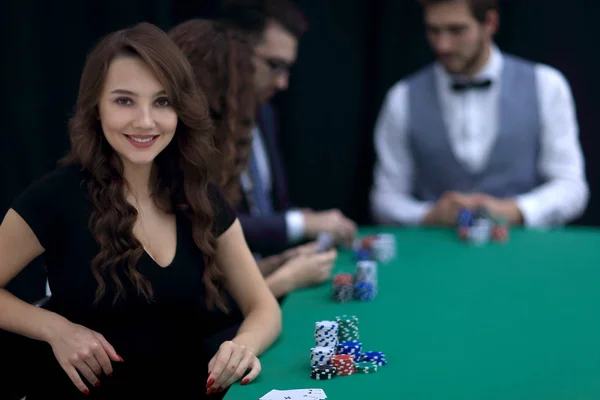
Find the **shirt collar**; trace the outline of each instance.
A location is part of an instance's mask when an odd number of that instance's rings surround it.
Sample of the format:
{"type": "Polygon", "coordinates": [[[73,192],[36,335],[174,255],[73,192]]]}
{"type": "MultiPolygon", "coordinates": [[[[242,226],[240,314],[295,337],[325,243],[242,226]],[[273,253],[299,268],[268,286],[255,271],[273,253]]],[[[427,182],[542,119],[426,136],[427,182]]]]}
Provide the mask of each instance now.
{"type": "MultiPolygon", "coordinates": [[[[501,75],[503,63],[503,58],[502,54],[496,45],[492,44],[490,51],[490,55],[486,63],[483,67],[473,78],[473,80],[478,80],[489,79],[493,82],[498,81],[501,75]]],[[[434,69],[440,83],[447,86],[452,82],[460,78],[460,76],[449,74],[444,68],[441,63],[437,62],[434,65],[434,69]]]]}

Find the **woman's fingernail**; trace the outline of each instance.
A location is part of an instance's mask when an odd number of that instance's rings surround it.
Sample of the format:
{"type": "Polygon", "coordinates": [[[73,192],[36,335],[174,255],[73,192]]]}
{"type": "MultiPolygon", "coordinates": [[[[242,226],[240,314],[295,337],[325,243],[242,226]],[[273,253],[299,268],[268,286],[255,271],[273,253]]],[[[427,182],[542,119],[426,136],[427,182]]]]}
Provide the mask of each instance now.
{"type": "Polygon", "coordinates": [[[109,377],[112,377],[113,373],[111,372],[107,374],[109,377]]]}
{"type": "Polygon", "coordinates": [[[215,390],[214,388],[210,388],[207,390],[207,394],[210,394],[214,392],[215,390]]]}
{"type": "Polygon", "coordinates": [[[100,381],[98,381],[93,385],[96,387],[100,387],[100,381]]]}
{"type": "Polygon", "coordinates": [[[210,388],[215,381],[213,378],[210,378],[207,382],[206,387],[209,388],[210,388]]]}
{"type": "Polygon", "coordinates": [[[223,389],[223,387],[219,387],[215,390],[218,391],[222,391],[223,389]]]}
{"type": "Polygon", "coordinates": [[[124,361],[122,357],[121,356],[117,354],[117,356],[122,363],[124,361]]]}
{"type": "Polygon", "coordinates": [[[84,389],[83,394],[84,392],[84,395],[88,396],[89,394],[89,390],[88,389],[84,389]]]}
{"type": "Polygon", "coordinates": [[[241,382],[242,385],[245,385],[249,383],[249,379],[248,378],[244,378],[241,382]]]}

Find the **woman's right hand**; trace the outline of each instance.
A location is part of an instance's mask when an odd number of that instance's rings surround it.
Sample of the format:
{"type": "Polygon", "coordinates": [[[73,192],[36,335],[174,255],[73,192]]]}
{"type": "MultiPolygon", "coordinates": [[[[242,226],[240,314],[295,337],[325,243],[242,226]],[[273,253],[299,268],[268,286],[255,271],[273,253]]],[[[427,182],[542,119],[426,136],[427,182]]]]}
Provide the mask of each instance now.
{"type": "Polygon", "coordinates": [[[66,322],[48,342],[51,346],[55,356],[60,365],[78,389],[84,394],[89,395],[89,389],[83,381],[82,376],[92,385],[99,387],[100,383],[99,377],[104,373],[110,377],[113,371],[111,361],[123,362],[122,358],[118,355],[112,345],[100,334],[81,325],[66,322]]]}

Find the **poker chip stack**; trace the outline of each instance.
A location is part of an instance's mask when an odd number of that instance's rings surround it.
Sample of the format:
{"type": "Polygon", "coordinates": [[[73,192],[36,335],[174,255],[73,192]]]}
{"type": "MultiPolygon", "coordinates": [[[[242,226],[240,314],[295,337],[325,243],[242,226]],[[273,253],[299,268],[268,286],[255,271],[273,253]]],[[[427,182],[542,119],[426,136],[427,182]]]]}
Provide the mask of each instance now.
{"type": "Polygon", "coordinates": [[[333,299],[337,302],[346,302],[352,300],[354,292],[354,278],[352,274],[344,273],[338,273],[333,278],[333,289],[332,293],[333,299]]]}
{"type": "Polygon", "coordinates": [[[370,362],[363,362],[361,361],[354,364],[356,374],[357,373],[361,373],[368,374],[378,372],[378,365],[374,363],[370,362]]]}
{"type": "Polygon", "coordinates": [[[315,342],[317,347],[330,347],[335,349],[338,343],[339,327],[338,322],[330,321],[319,321],[315,323],[315,342]]]}
{"type": "Polygon", "coordinates": [[[354,287],[354,298],[364,301],[369,301],[374,299],[378,291],[377,266],[377,262],[368,260],[357,262],[355,277],[356,276],[354,287]]]}
{"type": "Polygon", "coordinates": [[[467,209],[461,209],[457,216],[457,225],[456,227],[459,238],[470,243],[478,245],[487,243],[491,240],[502,242],[508,240],[508,225],[505,219],[492,216],[486,208],[480,207],[474,213],[467,209]]]}
{"type": "Polygon", "coordinates": [[[485,214],[478,215],[476,214],[472,225],[469,230],[468,237],[468,241],[473,244],[479,245],[488,243],[491,239],[492,229],[492,222],[490,218],[485,214]]]}
{"type": "Polygon", "coordinates": [[[392,234],[377,234],[374,240],[371,245],[372,251],[375,259],[381,262],[386,262],[390,261],[396,257],[396,237],[392,234]]]}
{"type": "Polygon", "coordinates": [[[492,236],[493,240],[500,242],[506,242],[508,239],[508,224],[505,218],[494,218],[494,224],[492,230],[492,236]]]}
{"type": "Polygon", "coordinates": [[[315,367],[321,365],[329,365],[332,356],[336,355],[336,349],[333,347],[318,346],[311,348],[311,367],[315,367]]]}
{"type": "Polygon", "coordinates": [[[310,375],[312,379],[321,380],[327,380],[332,379],[336,372],[336,368],[330,365],[319,365],[311,368],[311,375],[310,375]]]}
{"type": "Polygon", "coordinates": [[[358,342],[360,338],[359,334],[358,317],[354,316],[343,315],[335,318],[338,325],[338,331],[337,329],[338,339],[338,343],[345,342],[358,342]]]}
{"type": "Polygon", "coordinates": [[[374,255],[372,249],[372,244],[376,237],[372,235],[361,238],[355,239],[353,244],[354,256],[357,261],[368,260],[374,260],[374,255]]]}
{"type": "Polygon", "coordinates": [[[372,243],[375,241],[376,237],[375,235],[371,235],[360,238],[356,238],[353,243],[353,248],[355,251],[362,250],[370,250],[372,246],[372,243]]]}
{"type": "Polygon", "coordinates": [[[336,348],[338,344],[338,323],[333,321],[317,321],[315,324],[315,331],[314,335],[316,346],[311,349],[311,357],[310,362],[312,370],[311,371],[311,377],[314,379],[330,379],[336,373],[335,368],[331,368],[330,365],[331,358],[335,355],[336,348]]]}
{"type": "Polygon", "coordinates": [[[376,351],[362,352],[363,344],[359,341],[358,320],[356,316],[343,315],[335,318],[335,321],[319,321],[315,323],[315,340],[318,346],[311,348],[311,378],[318,380],[328,380],[336,376],[348,376],[358,373],[368,374],[378,372],[379,367],[387,365],[385,353],[376,351]]]}
{"type": "Polygon", "coordinates": [[[346,354],[353,355],[357,360],[361,356],[362,352],[362,343],[355,341],[348,341],[339,343],[336,349],[336,354],[346,354]]]}
{"type": "Polygon", "coordinates": [[[392,234],[386,234],[382,233],[382,234],[369,235],[360,239],[356,239],[353,246],[355,258],[359,261],[366,260],[376,260],[382,262],[390,261],[396,257],[396,237],[392,234]]]}
{"type": "Polygon", "coordinates": [[[457,219],[457,233],[459,237],[463,240],[467,240],[469,235],[469,230],[473,223],[474,216],[472,212],[468,209],[462,209],[458,212],[457,219]]]}
{"type": "Polygon", "coordinates": [[[385,353],[376,351],[369,351],[371,352],[366,352],[361,354],[360,358],[357,360],[360,362],[368,362],[374,364],[378,366],[383,366],[387,365],[386,356],[385,358],[385,353]]]}
{"type": "Polygon", "coordinates": [[[351,375],[355,373],[354,363],[355,359],[353,355],[349,354],[336,354],[330,359],[331,365],[336,369],[335,374],[339,376],[347,376],[351,375]]]}

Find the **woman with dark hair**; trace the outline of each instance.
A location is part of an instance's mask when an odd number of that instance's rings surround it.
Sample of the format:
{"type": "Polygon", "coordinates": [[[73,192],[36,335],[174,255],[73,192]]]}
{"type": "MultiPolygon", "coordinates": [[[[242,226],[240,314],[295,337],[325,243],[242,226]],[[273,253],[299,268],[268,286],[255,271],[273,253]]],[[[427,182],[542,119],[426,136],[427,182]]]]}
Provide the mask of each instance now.
{"type": "MultiPolygon", "coordinates": [[[[220,22],[200,19],[192,19],[181,24],[169,31],[169,35],[188,58],[198,83],[207,97],[216,127],[216,143],[224,155],[218,184],[229,202],[235,206],[239,205],[241,197],[241,181],[243,172],[247,170],[252,147],[252,129],[258,101],[253,79],[254,75],[253,48],[244,35],[237,30],[220,22]]],[[[337,255],[335,250],[320,254],[315,254],[315,243],[310,243],[264,259],[259,261],[259,266],[269,286],[276,297],[281,297],[293,290],[323,282],[328,278],[337,255]]]]}
{"type": "Polygon", "coordinates": [[[243,377],[242,384],[252,381],[261,370],[257,356],[273,342],[281,330],[281,315],[276,301],[266,285],[245,242],[239,221],[211,177],[214,159],[213,128],[206,99],[198,88],[186,57],[163,31],[147,23],[107,35],[88,56],[82,75],[75,113],[69,124],[71,151],[60,168],[29,187],[15,202],[0,225],[0,286],[4,286],[33,259],[45,255],[52,297],[46,309],[37,308],[0,289],[0,328],[50,345],[40,347],[41,358],[33,360],[28,400],[55,396],[62,399],[78,398],[83,394],[105,399],[203,397],[205,393],[219,391],[243,377]],[[215,307],[226,312],[230,306],[223,294],[226,289],[246,318],[233,340],[224,342],[209,362],[199,343],[211,323],[210,310],[215,307]]]}
{"type": "Polygon", "coordinates": [[[246,170],[251,152],[252,132],[257,104],[257,100],[253,85],[254,67],[252,61],[253,49],[240,34],[214,21],[198,19],[193,19],[180,24],[167,33],[188,58],[197,82],[207,99],[211,116],[215,125],[215,144],[221,155],[220,167],[216,173],[217,184],[230,204],[235,208],[241,200],[241,191],[240,182],[242,173],[246,170]]]}

